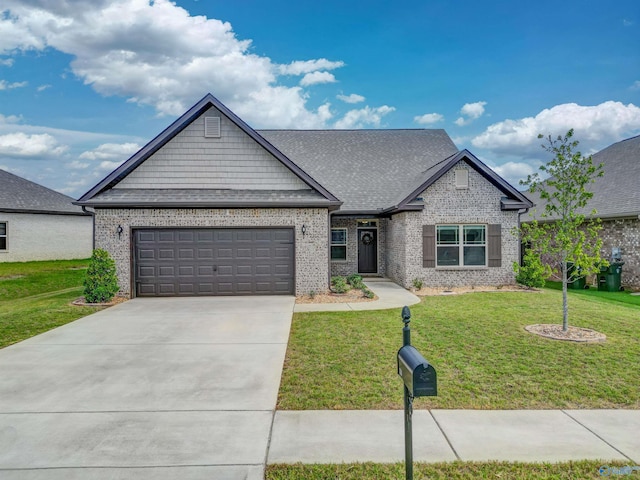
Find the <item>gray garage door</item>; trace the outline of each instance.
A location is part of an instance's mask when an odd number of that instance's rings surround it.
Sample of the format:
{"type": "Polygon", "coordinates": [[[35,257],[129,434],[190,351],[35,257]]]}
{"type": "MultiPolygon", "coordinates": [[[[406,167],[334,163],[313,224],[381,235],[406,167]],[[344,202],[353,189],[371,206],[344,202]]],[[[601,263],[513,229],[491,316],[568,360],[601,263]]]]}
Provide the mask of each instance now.
{"type": "Polygon", "coordinates": [[[292,228],[226,229],[208,229],[146,229],[134,230],[134,263],[136,296],[245,295],[272,294],[294,294],[294,245],[292,228]]]}

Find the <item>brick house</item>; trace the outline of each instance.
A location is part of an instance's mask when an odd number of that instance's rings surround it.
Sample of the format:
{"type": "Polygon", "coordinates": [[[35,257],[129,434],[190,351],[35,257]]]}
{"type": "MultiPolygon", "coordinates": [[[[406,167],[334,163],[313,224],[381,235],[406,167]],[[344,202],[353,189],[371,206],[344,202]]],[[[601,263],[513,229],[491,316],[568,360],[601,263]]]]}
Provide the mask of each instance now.
{"type": "Polygon", "coordinates": [[[18,262],[42,260],[57,260],[87,258],[91,256],[92,248],[92,221],[91,214],[83,211],[79,206],[74,206],[72,198],[0,169],[0,262],[18,262]]]}
{"type": "MultiPolygon", "coordinates": [[[[592,210],[596,210],[596,217],[601,219],[603,227],[600,234],[603,244],[601,253],[604,258],[611,259],[613,249],[619,249],[624,264],[622,270],[622,285],[629,288],[640,289],[640,183],[640,135],[610,145],[592,156],[593,165],[603,164],[604,175],[598,178],[588,188],[594,195],[582,213],[589,217],[592,210]]],[[[527,193],[537,206],[522,216],[520,221],[525,222],[532,218],[540,218],[540,214],[544,209],[544,201],[540,200],[539,195],[527,193]]]]}
{"type": "Polygon", "coordinates": [[[532,203],[467,150],[459,151],[443,130],[254,130],[209,93],[165,130],[78,200],[78,204],[95,209],[95,246],[108,250],[116,261],[122,294],[134,296],[184,295],[298,294],[327,291],[331,275],[356,273],[388,277],[408,288],[416,277],[433,286],[510,284],[515,280],[511,264],[519,259],[519,239],[510,232],[518,223],[518,214],[532,203]]]}

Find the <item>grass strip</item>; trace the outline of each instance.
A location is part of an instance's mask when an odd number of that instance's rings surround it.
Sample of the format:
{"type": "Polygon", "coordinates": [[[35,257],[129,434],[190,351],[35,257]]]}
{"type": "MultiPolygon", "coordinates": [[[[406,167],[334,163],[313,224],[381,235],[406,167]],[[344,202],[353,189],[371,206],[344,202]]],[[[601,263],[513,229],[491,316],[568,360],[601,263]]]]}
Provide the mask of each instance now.
{"type": "MultiPolygon", "coordinates": [[[[480,462],[420,463],[414,463],[414,479],[461,480],[493,479],[506,480],[565,480],[602,478],[605,473],[612,475],[613,468],[622,468],[631,464],[590,460],[558,463],[480,462]],[[601,475],[600,468],[605,468],[601,475]]],[[[280,464],[268,465],[265,476],[266,480],[356,480],[405,479],[404,463],[387,464],[367,463],[357,463],[355,464],[315,464],[311,465],[299,464],[290,465],[280,464]]]]}

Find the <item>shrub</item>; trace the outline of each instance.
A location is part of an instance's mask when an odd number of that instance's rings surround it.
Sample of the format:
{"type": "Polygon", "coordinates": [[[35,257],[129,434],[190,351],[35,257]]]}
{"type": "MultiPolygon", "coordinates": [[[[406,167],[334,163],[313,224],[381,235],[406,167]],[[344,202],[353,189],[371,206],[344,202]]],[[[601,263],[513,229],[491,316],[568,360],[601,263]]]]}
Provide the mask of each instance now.
{"type": "Polygon", "coordinates": [[[414,280],[413,278],[412,284],[415,289],[418,290],[422,289],[422,288],[424,284],[423,280],[419,278],[415,278],[414,280]]]}
{"type": "Polygon", "coordinates": [[[91,257],[84,282],[84,291],[85,301],[89,303],[100,303],[109,302],[119,290],[116,272],[115,263],[106,250],[99,249],[95,249],[91,257]]]}
{"type": "Polygon", "coordinates": [[[360,289],[364,288],[364,285],[362,276],[354,273],[346,277],[346,282],[354,288],[360,289]]]}
{"type": "Polygon", "coordinates": [[[545,286],[545,280],[548,270],[542,263],[541,258],[533,251],[528,248],[525,252],[523,259],[523,264],[521,267],[518,263],[514,262],[514,270],[516,274],[516,280],[518,283],[531,288],[541,288],[545,286]]]}
{"type": "Polygon", "coordinates": [[[331,282],[332,288],[334,292],[339,294],[346,293],[349,289],[349,287],[347,283],[345,278],[341,276],[335,276],[331,278],[331,282]]]}
{"type": "Polygon", "coordinates": [[[363,295],[367,298],[372,299],[370,298],[374,298],[374,293],[370,290],[365,287],[365,288],[362,289],[363,295]]]}

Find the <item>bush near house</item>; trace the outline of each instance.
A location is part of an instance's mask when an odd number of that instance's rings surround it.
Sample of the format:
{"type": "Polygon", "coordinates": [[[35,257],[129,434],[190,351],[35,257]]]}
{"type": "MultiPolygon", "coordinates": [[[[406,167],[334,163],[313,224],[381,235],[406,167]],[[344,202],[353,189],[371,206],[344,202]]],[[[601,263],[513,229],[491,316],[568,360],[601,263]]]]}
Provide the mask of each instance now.
{"type": "Polygon", "coordinates": [[[119,289],[116,273],[115,263],[106,250],[99,249],[95,249],[91,258],[84,283],[85,288],[84,291],[85,301],[88,303],[105,303],[111,301],[119,289]]]}

